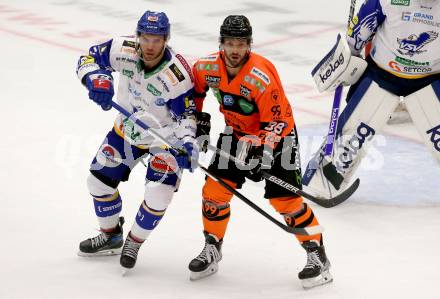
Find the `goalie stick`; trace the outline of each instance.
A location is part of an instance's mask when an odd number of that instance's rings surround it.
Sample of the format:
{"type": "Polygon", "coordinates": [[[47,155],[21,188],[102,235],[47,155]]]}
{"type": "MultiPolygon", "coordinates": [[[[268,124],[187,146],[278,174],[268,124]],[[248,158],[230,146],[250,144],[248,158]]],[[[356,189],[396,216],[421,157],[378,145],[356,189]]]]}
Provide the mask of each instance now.
{"type": "MultiPolygon", "coordinates": [[[[285,231],[297,235],[315,235],[320,233],[323,231],[323,227],[319,225],[316,226],[300,228],[288,226],[280,222],[274,218],[242,194],[229,185],[206,168],[197,162],[198,166],[203,172],[221,185],[240,199],[256,211],[276,225],[285,231]]],[[[148,126],[143,122],[135,117],[131,114],[125,109],[118,104],[112,101],[112,107],[114,108],[127,117],[137,125],[148,132],[152,136],[167,146],[172,150],[179,152],[185,152],[183,149],[177,148],[161,135],[153,129],[148,126]]]]}
{"type": "MultiPolygon", "coordinates": [[[[327,136],[325,149],[324,154],[326,156],[331,156],[333,151],[335,135],[339,116],[340,104],[343,90],[343,86],[339,85],[335,91],[332,109],[331,112],[331,117],[327,136]]],[[[356,4],[356,0],[351,0],[347,28],[349,28],[354,14],[356,4]]],[[[312,74],[313,76],[313,71],[312,74]]]]}

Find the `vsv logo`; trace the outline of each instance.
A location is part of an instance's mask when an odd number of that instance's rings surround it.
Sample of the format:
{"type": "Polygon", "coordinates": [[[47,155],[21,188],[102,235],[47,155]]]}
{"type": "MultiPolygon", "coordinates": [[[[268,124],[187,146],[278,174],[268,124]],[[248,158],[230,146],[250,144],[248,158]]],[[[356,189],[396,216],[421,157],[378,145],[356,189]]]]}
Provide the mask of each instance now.
{"type": "Polygon", "coordinates": [[[329,67],[324,74],[319,74],[322,83],[323,83],[342,65],[344,64],[344,57],[343,53],[341,53],[337,60],[332,64],[330,62],[329,67]]]}
{"type": "Polygon", "coordinates": [[[339,145],[336,158],[335,165],[338,171],[342,173],[345,173],[351,165],[358,154],[360,150],[366,142],[371,140],[375,134],[375,130],[366,124],[361,122],[357,128],[356,134],[351,137],[347,142],[343,142],[339,145]]]}
{"type": "Polygon", "coordinates": [[[433,41],[438,37],[438,33],[433,31],[428,31],[426,32],[422,32],[420,35],[412,34],[409,37],[401,39],[398,38],[397,41],[399,43],[399,47],[398,52],[403,55],[407,55],[411,57],[417,54],[423,53],[427,51],[421,49],[433,41]]]}
{"type": "Polygon", "coordinates": [[[431,136],[430,140],[433,144],[435,149],[439,152],[440,152],[440,125],[437,126],[431,129],[426,132],[427,134],[431,134],[431,136]]]}

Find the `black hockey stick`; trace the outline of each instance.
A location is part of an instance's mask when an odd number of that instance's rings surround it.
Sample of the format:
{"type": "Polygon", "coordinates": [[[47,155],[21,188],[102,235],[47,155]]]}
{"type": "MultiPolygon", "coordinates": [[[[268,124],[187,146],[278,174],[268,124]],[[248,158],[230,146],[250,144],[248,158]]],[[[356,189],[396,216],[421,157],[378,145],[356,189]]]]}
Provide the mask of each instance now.
{"type": "MultiPolygon", "coordinates": [[[[315,235],[321,233],[323,230],[322,226],[318,225],[317,226],[301,228],[291,227],[284,224],[280,222],[274,218],[242,194],[229,185],[202,165],[198,164],[199,168],[207,175],[217,182],[244,202],[259,213],[285,231],[293,234],[300,235],[315,235]]],[[[132,121],[145,130],[153,137],[162,142],[163,144],[176,151],[184,152],[184,150],[177,148],[161,135],[153,129],[149,127],[143,122],[135,117],[117,103],[113,102],[111,106],[126,116],[132,121]]]]}
{"type": "MultiPolygon", "coordinates": [[[[321,206],[326,208],[330,208],[340,204],[349,198],[357,189],[360,183],[360,179],[356,179],[345,191],[338,195],[334,197],[330,198],[322,198],[314,196],[271,174],[265,171],[261,171],[263,177],[268,180],[288,190],[297,195],[302,196],[307,199],[321,206]]],[[[238,159],[232,155],[212,145],[208,145],[208,149],[209,149],[226,158],[239,165],[244,168],[249,166],[245,162],[238,159]]]]}
{"type": "Polygon", "coordinates": [[[231,192],[240,199],[259,213],[275,224],[279,227],[287,232],[299,235],[314,235],[322,232],[323,230],[321,226],[317,226],[301,228],[291,227],[284,224],[280,222],[274,218],[242,194],[235,189],[230,186],[224,181],[220,178],[212,174],[208,169],[203,166],[199,164],[199,168],[214,180],[231,192]]]}

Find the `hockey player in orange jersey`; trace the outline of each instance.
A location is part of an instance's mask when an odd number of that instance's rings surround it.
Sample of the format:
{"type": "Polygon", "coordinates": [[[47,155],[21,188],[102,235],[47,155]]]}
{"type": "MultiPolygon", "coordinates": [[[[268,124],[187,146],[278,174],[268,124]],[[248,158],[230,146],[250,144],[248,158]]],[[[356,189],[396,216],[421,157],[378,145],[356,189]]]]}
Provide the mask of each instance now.
{"type": "MultiPolygon", "coordinates": [[[[299,159],[298,140],[291,107],[284,93],[277,71],[271,62],[259,55],[251,52],[252,28],[247,17],[239,15],[231,15],[226,18],[220,28],[220,51],[198,60],[193,67],[197,109],[201,111],[207,90],[211,89],[220,105],[229,133],[220,134],[217,147],[227,151],[241,160],[257,166],[251,169],[245,169],[216,154],[208,169],[234,188],[240,188],[247,178],[258,182],[263,180],[260,170],[264,170],[300,188],[301,184],[301,172],[299,159]]],[[[208,177],[203,188],[203,219],[205,239],[205,246],[201,253],[190,262],[191,279],[196,280],[215,273],[218,269],[218,263],[222,257],[221,247],[230,215],[230,201],[233,194],[212,179],[208,177]]],[[[288,226],[297,227],[317,226],[318,222],[311,209],[302,198],[269,181],[265,181],[265,196],[278,213],[282,214],[288,226]]],[[[307,265],[298,275],[306,288],[331,282],[332,278],[329,272],[330,264],[324,250],[322,234],[308,236],[296,236],[307,253],[307,265]]]]}

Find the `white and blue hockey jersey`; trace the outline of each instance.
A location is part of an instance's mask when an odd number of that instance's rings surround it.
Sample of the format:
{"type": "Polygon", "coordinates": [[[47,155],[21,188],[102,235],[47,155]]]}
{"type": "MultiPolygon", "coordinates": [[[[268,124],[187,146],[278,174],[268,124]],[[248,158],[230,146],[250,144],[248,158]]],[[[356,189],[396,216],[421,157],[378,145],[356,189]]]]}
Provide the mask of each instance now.
{"type": "MultiPolygon", "coordinates": [[[[166,47],[163,58],[158,67],[150,72],[145,71],[143,64],[136,51],[135,37],[121,37],[90,48],[89,55],[81,56],[78,63],[77,72],[79,79],[84,83],[84,78],[89,72],[101,69],[120,73],[117,94],[117,102],[136,117],[174,143],[178,138],[185,142],[190,138],[195,137],[196,125],[194,114],[195,108],[193,97],[193,78],[190,67],[183,57],[175,53],[171,48],[166,47]]],[[[154,142],[154,138],[147,133],[122,114],[119,114],[115,121],[114,128],[117,133],[127,141],[141,148],[150,147],[154,142]]]]}
{"type": "Polygon", "coordinates": [[[413,79],[440,73],[440,0],[366,0],[353,20],[347,34],[347,39],[353,54],[358,55],[366,44],[370,41],[372,42],[371,57],[378,66],[398,77],[413,79]]]}

